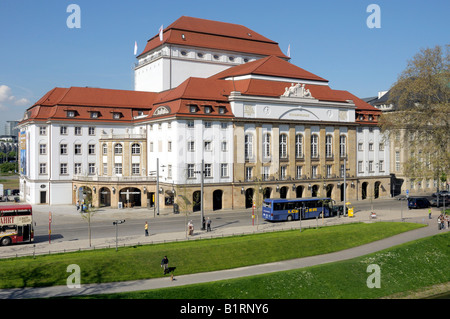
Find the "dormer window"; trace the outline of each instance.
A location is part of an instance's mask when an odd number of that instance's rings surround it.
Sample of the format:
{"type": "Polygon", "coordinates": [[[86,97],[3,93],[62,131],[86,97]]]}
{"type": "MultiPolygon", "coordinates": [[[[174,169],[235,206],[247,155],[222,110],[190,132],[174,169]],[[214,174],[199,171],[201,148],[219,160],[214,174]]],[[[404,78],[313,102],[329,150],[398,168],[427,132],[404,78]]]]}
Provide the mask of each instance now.
{"type": "Polygon", "coordinates": [[[204,113],[206,114],[210,114],[212,111],[212,107],[210,106],[205,106],[204,109],[204,113]]]}
{"type": "Polygon", "coordinates": [[[198,111],[198,107],[196,105],[192,105],[189,107],[190,113],[196,113],[198,111]]]}
{"type": "Polygon", "coordinates": [[[74,118],[76,114],[75,111],[69,110],[67,112],[67,117],[70,118],[74,118]]]}
{"type": "Polygon", "coordinates": [[[97,119],[99,116],[99,112],[90,112],[90,118],[95,119],[97,119]]]}
{"type": "Polygon", "coordinates": [[[226,108],[222,106],[219,106],[219,114],[225,114],[226,110],[226,108]]]}
{"type": "Polygon", "coordinates": [[[118,112],[113,112],[113,119],[117,120],[121,118],[122,117],[122,113],[118,112]]]}

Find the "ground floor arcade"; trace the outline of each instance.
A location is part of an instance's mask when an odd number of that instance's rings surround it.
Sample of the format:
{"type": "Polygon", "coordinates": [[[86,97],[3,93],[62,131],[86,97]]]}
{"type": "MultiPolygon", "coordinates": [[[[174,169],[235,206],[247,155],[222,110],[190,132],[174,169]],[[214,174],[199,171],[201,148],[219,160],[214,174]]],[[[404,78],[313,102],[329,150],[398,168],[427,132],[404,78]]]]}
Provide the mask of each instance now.
{"type": "MultiPolygon", "coordinates": [[[[158,192],[155,183],[141,184],[80,182],[78,180],[77,184],[73,183],[72,203],[83,202],[88,203],[95,207],[108,207],[119,208],[146,207],[151,208],[155,206],[159,195],[159,208],[171,208],[175,204],[179,211],[199,211],[201,207],[201,190],[200,185],[195,184],[177,185],[160,183],[158,192]]],[[[203,201],[205,210],[236,209],[243,209],[252,207],[253,203],[257,205],[267,198],[288,198],[329,197],[338,202],[344,201],[344,184],[342,180],[313,180],[309,181],[288,181],[211,184],[205,184],[203,201]]],[[[350,179],[346,180],[346,201],[357,200],[366,200],[389,197],[390,181],[389,177],[376,178],[350,179]]]]}

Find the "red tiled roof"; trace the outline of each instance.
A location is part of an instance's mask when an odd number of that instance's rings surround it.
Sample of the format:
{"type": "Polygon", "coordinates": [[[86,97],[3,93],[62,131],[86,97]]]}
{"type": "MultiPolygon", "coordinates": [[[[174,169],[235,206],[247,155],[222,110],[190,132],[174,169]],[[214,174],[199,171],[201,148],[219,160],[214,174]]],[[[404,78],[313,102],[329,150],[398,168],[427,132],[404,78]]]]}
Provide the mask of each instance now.
{"type": "Polygon", "coordinates": [[[157,93],[136,91],[122,90],[82,87],[72,87],[70,88],[55,88],[50,91],[34,104],[35,105],[49,106],[60,105],[93,106],[117,107],[140,108],[140,107],[147,108],[152,105],[157,93]]]}
{"type": "Polygon", "coordinates": [[[233,67],[225,70],[212,76],[211,78],[218,79],[222,79],[246,75],[259,75],[283,78],[289,78],[301,80],[311,80],[324,82],[328,82],[327,80],[301,68],[296,66],[291,63],[279,58],[275,56],[268,56],[268,57],[233,67]]]}
{"type": "Polygon", "coordinates": [[[274,55],[282,58],[289,59],[280,49],[277,43],[255,32],[244,26],[235,24],[202,19],[183,16],[163,30],[163,41],[160,41],[158,34],[149,39],[144,50],[138,57],[156,48],[165,43],[203,48],[236,52],[240,52],[265,56],[270,55],[274,55]],[[182,37],[183,33],[184,39],[182,37]]]}

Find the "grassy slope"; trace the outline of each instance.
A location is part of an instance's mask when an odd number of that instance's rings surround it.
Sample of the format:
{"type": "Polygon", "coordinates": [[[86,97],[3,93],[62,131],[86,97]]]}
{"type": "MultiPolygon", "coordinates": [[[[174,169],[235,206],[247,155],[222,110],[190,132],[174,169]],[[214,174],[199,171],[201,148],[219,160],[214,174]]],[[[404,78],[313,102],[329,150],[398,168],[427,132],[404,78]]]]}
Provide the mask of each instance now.
{"type": "Polygon", "coordinates": [[[423,225],[404,223],[379,223],[368,224],[351,224],[304,230],[301,234],[298,230],[213,239],[122,248],[117,252],[113,249],[109,249],[52,255],[19,258],[0,260],[0,288],[64,285],[69,274],[66,270],[68,265],[73,264],[79,265],[81,269],[81,284],[154,278],[162,276],[160,262],[163,256],[167,255],[170,261],[170,266],[177,266],[177,275],[225,269],[327,253],[352,247],[394,235],[398,233],[417,228],[423,225]]]}
{"type": "Polygon", "coordinates": [[[264,299],[315,298],[313,299],[334,298],[378,298],[402,292],[419,290],[424,287],[450,282],[450,233],[443,234],[415,241],[372,254],[350,260],[322,265],[301,269],[230,280],[172,288],[118,294],[91,296],[86,298],[125,298],[158,299],[245,299],[251,298],[264,299]],[[367,267],[370,263],[380,265],[381,275],[381,288],[368,288],[366,282],[371,272],[367,272],[367,267]]]}

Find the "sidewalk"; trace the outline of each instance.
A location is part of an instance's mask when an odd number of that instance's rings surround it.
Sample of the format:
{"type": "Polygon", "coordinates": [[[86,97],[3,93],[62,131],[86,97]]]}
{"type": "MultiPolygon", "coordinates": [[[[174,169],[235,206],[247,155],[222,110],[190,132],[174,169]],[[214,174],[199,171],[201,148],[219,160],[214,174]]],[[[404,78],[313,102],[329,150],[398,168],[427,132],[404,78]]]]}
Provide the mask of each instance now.
{"type": "MultiPolygon", "coordinates": [[[[226,227],[215,228],[214,224],[211,232],[203,231],[196,227],[194,236],[188,236],[185,231],[176,232],[153,233],[150,227],[150,236],[139,235],[135,236],[119,236],[117,240],[118,247],[189,240],[195,240],[204,238],[221,237],[262,232],[295,229],[300,229],[300,221],[274,223],[263,221],[259,215],[253,225],[226,227]]],[[[51,244],[47,240],[32,244],[28,243],[1,247],[0,258],[6,258],[55,253],[61,253],[82,250],[109,248],[116,248],[116,237],[91,239],[91,246],[88,239],[76,240],[63,240],[53,237],[51,244]]],[[[369,211],[358,211],[351,217],[338,217],[301,220],[301,228],[309,228],[334,225],[346,223],[361,222],[400,221],[402,216],[397,212],[377,213],[377,219],[369,218],[369,211]]],[[[48,211],[51,210],[54,218],[62,217],[79,221],[79,215],[74,213],[74,207],[70,205],[65,205],[49,207],[36,205],[38,207],[33,207],[35,219],[42,223],[48,221],[48,211]]],[[[96,215],[95,220],[129,219],[131,214],[135,218],[146,218],[153,219],[152,214],[149,218],[148,209],[109,209],[96,215]]],[[[421,212],[415,211],[403,216],[405,221],[432,225],[436,224],[434,215],[431,220],[421,212]]],[[[161,210],[160,214],[167,217],[178,216],[173,214],[171,210],[161,210]]],[[[216,213],[204,212],[211,216],[216,213]]]]}
{"type": "Polygon", "coordinates": [[[69,296],[112,293],[145,290],[161,288],[181,286],[185,285],[223,280],[300,268],[349,259],[368,254],[417,239],[422,238],[449,231],[449,229],[439,231],[436,224],[435,224],[364,245],[333,253],[259,265],[251,266],[219,271],[178,276],[172,281],[167,277],[144,280],[98,284],[82,284],[80,288],[73,288],[71,289],[66,286],[58,286],[38,288],[8,289],[0,290],[0,299],[43,298],[62,296],[69,296]]]}

